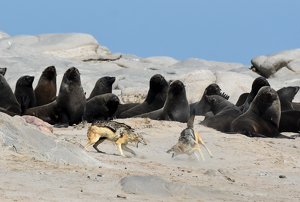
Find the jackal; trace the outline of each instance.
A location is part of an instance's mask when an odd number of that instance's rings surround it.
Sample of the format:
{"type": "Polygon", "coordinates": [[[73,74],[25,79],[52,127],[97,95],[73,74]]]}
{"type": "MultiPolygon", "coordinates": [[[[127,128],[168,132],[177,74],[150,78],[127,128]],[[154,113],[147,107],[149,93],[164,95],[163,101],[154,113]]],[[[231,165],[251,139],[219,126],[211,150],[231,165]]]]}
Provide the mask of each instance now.
{"type": "Polygon", "coordinates": [[[98,151],[96,152],[104,153],[97,148],[97,146],[105,140],[107,139],[116,143],[120,153],[122,157],[131,157],[127,155],[123,155],[123,151],[122,149],[135,155],[137,154],[132,150],[126,146],[129,142],[136,142],[136,147],[138,147],[138,143],[143,143],[141,144],[147,145],[147,144],[144,140],[142,135],[138,133],[132,128],[124,123],[121,123],[114,121],[98,120],[93,122],[91,126],[88,129],[87,135],[89,139],[88,143],[84,146],[85,151],[89,145],[94,144],[93,147],[98,151]]]}
{"type": "MultiPolygon", "coordinates": [[[[182,131],[179,138],[178,143],[166,152],[168,153],[172,153],[172,158],[180,154],[186,154],[189,156],[194,153],[196,150],[200,153],[202,160],[204,160],[204,158],[200,148],[199,144],[203,145],[210,155],[212,158],[213,156],[207,147],[205,143],[196,130],[195,132],[193,126],[194,125],[195,109],[194,111],[190,117],[187,124],[187,128],[182,131]]],[[[198,158],[198,157],[195,153],[196,157],[198,158]]]]}

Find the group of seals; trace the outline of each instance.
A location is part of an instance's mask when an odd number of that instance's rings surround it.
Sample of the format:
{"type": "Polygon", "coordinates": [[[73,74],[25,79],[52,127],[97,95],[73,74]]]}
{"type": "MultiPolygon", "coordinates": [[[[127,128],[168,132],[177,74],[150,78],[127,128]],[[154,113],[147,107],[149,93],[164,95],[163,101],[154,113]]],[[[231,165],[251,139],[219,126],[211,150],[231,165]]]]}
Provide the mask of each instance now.
{"type": "MultiPolygon", "coordinates": [[[[179,80],[172,81],[168,83],[161,74],[156,74],[151,77],[149,84],[149,90],[145,101],[141,103],[136,103],[123,107],[129,109],[119,112],[119,118],[139,117],[148,118],[156,120],[165,120],[182,122],[186,123],[191,115],[192,111],[196,115],[205,115],[205,120],[199,124],[213,128],[222,132],[234,132],[242,133],[249,136],[270,137],[279,137],[281,132],[299,132],[300,128],[300,111],[296,110],[292,101],[299,88],[298,86],[291,86],[280,89],[276,92],[264,77],[258,77],[253,82],[251,92],[240,96],[239,101],[235,105],[228,101],[229,96],[221,92],[221,88],[216,84],[211,84],[206,88],[200,101],[189,105],[187,98],[184,84],[179,80]]],[[[0,75],[1,84],[0,87],[2,99],[0,101],[0,111],[8,111],[12,113],[32,115],[36,116],[56,127],[67,127],[70,125],[77,124],[84,120],[90,122],[97,120],[111,120],[116,117],[117,110],[122,108],[118,97],[112,93],[112,85],[116,78],[107,76],[101,78],[96,82],[95,87],[87,100],[81,83],[80,74],[77,68],[73,67],[69,68],[65,73],[63,77],[58,95],[56,96],[56,71],[54,66],[49,66],[44,70],[34,91],[32,87],[34,77],[27,75],[19,78],[16,85],[15,93],[13,94],[3,75],[7,71],[4,69],[0,75]]]]}
{"type": "Polygon", "coordinates": [[[82,87],[81,83],[80,74],[77,68],[71,66],[65,73],[63,77],[58,95],[55,101],[48,104],[37,107],[31,108],[27,110],[26,114],[35,116],[51,124],[55,125],[55,127],[67,127],[71,125],[80,123],[86,107],[86,100],[85,93],[82,87]]]}

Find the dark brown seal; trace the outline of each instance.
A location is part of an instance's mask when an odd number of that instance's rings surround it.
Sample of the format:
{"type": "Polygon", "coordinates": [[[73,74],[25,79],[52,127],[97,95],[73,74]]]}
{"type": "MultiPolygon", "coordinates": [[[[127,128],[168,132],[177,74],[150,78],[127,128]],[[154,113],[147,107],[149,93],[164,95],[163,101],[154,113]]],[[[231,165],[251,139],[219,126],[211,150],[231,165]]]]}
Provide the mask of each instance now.
{"type": "Polygon", "coordinates": [[[122,118],[129,118],[139,114],[147,113],[153,111],[157,110],[163,107],[167,97],[167,92],[169,87],[168,83],[163,76],[159,74],[156,74],[151,77],[150,81],[149,88],[145,101],[138,105],[132,108],[121,113],[119,117],[122,118]]]}
{"type": "Polygon", "coordinates": [[[26,113],[27,108],[31,108],[36,106],[36,101],[32,85],[34,80],[34,77],[32,76],[26,75],[21,77],[17,80],[17,81],[14,94],[18,102],[21,106],[21,113],[22,115],[26,113]]]}
{"type": "Polygon", "coordinates": [[[36,106],[39,106],[47,104],[54,100],[55,97],[57,92],[56,75],[57,77],[55,66],[50,66],[46,68],[45,69],[40,77],[36,87],[34,91],[36,100],[36,106]]]}
{"type": "Polygon", "coordinates": [[[203,125],[217,130],[223,132],[230,132],[230,127],[233,120],[242,114],[241,110],[234,104],[227,100],[221,96],[217,95],[209,95],[211,96],[206,96],[207,102],[209,103],[210,107],[211,116],[209,117],[206,116],[205,120],[200,123],[200,125],[203,125]]]}
{"type": "Polygon", "coordinates": [[[104,94],[95,96],[86,102],[86,110],[84,114],[83,119],[90,123],[96,120],[112,120],[113,116],[117,109],[119,104],[119,99],[115,94],[109,93],[104,94]]]}
{"type": "Polygon", "coordinates": [[[88,99],[86,100],[88,100],[98,95],[100,95],[108,93],[112,93],[112,85],[115,81],[116,78],[114,77],[105,76],[98,79],[88,99]]]}
{"type": "Polygon", "coordinates": [[[19,114],[21,114],[21,107],[16,98],[10,86],[2,74],[0,74],[0,107],[4,110],[8,110],[6,111],[13,112],[19,114]]]}
{"type": "Polygon", "coordinates": [[[165,104],[164,104],[163,108],[147,113],[135,116],[135,117],[139,117],[148,118],[156,120],[163,120],[176,121],[180,122],[187,123],[190,116],[188,100],[187,100],[185,88],[184,84],[180,81],[178,80],[174,80],[176,81],[172,81],[168,90],[167,97],[165,104]]]}
{"type": "Polygon", "coordinates": [[[204,115],[208,112],[210,108],[209,104],[208,104],[205,96],[208,95],[219,95],[223,97],[228,100],[229,98],[229,96],[224,93],[221,92],[221,88],[217,84],[213,83],[213,84],[208,85],[205,90],[200,101],[190,104],[190,110],[191,114],[195,109],[195,114],[198,115],[204,115]]]}

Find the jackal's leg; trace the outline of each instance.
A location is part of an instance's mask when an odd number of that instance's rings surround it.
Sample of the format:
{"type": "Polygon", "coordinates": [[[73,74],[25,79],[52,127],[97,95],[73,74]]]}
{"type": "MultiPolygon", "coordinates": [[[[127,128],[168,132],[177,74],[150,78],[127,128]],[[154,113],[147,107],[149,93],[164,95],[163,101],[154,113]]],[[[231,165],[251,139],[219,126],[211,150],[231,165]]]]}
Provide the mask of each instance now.
{"type": "Polygon", "coordinates": [[[199,138],[198,143],[204,146],[207,151],[210,155],[211,159],[213,157],[212,153],[210,151],[207,147],[205,143],[201,137],[199,135],[199,138]]]}
{"type": "MultiPolygon", "coordinates": [[[[206,160],[204,158],[201,150],[199,144],[195,144],[194,148],[193,149],[193,150],[197,150],[200,154],[203,161],[206,160]]],[[[195,155],[196,155],[196,154],[195,153],[195,155]]]]}
{"type": "Polygon", "coordinates": [[[125,156],[122,150],[122,146],[123,140],[122,138],[119,138],[116,142],[118,148],[121,155],[121,156],[129,158],[132,158],[130,156],[126,155],[125,156]]]}
{"type": "Polygon", "coordinates": [[[106,138],[100,138],[93,146],[97,152],[102,153],[106,153],[101,151],[96,147],[103,142],[106,138]]]}
{"type": "Polygon", "coordinates": [[[132,149],[128,148],[125,144],[121,144],[122,149],[126,151],[131,153],[136,156],[136,154],[132,149]]]}
{"type": "Polygon", "coordinates": [[[94,143],[98,141],[100,137],[101,136],[93,132],[89,132],[88,136],[89,140],[88,142],[84,147],[84,148],[87,152],[87,147],[94,143]]]}

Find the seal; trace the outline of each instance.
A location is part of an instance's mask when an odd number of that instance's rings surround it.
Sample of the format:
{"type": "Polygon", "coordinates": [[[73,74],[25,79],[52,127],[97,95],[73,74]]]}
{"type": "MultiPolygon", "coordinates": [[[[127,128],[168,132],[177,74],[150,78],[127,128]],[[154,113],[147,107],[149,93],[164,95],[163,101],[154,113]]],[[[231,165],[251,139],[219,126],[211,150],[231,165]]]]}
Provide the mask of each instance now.
{"type": "Polygon", "coordinates": [[[239,106],[240,110],[244,113],[248,110],[251,103],[257,94],[261,87],[266,86],[270,86],[270,85],[266,78],[262,77],[258,77],[253,81],[251,90],[247,97],[247,98],[244,104],[239,106]]]}
{"type": "Polygon", "coordinates": [[[183,83],[179,80],[174,80],[176,81],[171,82],[168,91],[166,101],[163,107],[160,109],[150,112],[134,116],[135,117],[149,118],[155,120],[163,120],[176,121],[180,122],[187,123],[190,116],[188,100],[187,100],[185,87],[183,83]]]}
{"type": "Polygon", "coordinates": [[[292,106],[292,101],[299,90],[299,86],[287,86],[289,87],[284,87],[278,90],[277,93],[279,97],[281,106],[281,111],[291,110],[294,109],[293,104],[292,106]]]}
{"type": "Polygon", "coordinates": [[[21,107],[16,98],[10,86],[2,74],[0,74],[0,106],[3,110],[7,110],[7,111],[16,113],[20,115],[21,113],[21,107]]]}
{"type": "Polygon", "coordinates": [[[209,118],[206,114],[206,118],[199,124],[208,127],[213,128],[221,132],[230,132],[230,127],[233,120],[242,114],[241,110],[234,104],[227,100],[221,96],[217,95],[212,95],[208,96],[206,95],[207,102],[209,103],[210,107],[211,116],[209,118]]]}
{"type": "Polygon", "coordinates": [[[113,116],[117,109],[120,101],[118,97],[115,94],[109,93],[104,94],[95,96],[86,102],[86,110],[84,114],[83,119],[90,123],[96,120],[112,120],[113,116]]]}
{"type": "Polygon", "coordinates": [[[120,103],[113,117],[118,118],[119,118],[120,114],[123,113],[123,112],[128,110],[142,103],[128,103],[122,104],[120,103]]]}
{"type": "Polygon", "coordinates": [[[95,85],[88,99],[86,100],[89,100],[94,97],[98,95],[100,95],[108,93],[112,93],[112,85],[115,81],[115,79],[117,78],[113,77],[106,76],[104,77],[99,78],[95,84],[95,85]]]}
{"type": "Polygon", "coordinates": [[[281,115],[279,127],[279,132],[290,132],[299,133],[300,131],[300,111],[292,109],[288,110],[286,110],[281,112],[281,115]]]}
{"type": "Polygon", "coordinates": [[[55,97],[57,92],[56,75],[57,77],[55,66],[50,66],[46,68],[45,68],[40,77],[36,87],[35,86],[34,92],[36,100],[36,106],[39,106],[47,104],[54,100],[55,97]]]}
{"type": "Polygon", "coordinates": [[[1,73],[4,77],[7,70],[7,68],[5,66],[4,68],[0,68],[0,75],[1,73]]]}
{"type": "Polygon", "coordinates": [[[208,85],[205,90],[202,96],[202,97],[199,102],[197,102],[190,104],[190,110],[191,114],[195,109],[195,114],[198,115],[204,115],[208,112],[210,108],[209,104],[208,104],[205,96],[208,95],[220,95],[224,97],[224,98],[228,100],[229,98],[229,96],[224,93],[221,93],[221,89],[218,84],[213,83],[213,84],[208,85]]]}
{"type": "Polygon", "coordinates": [[[22,113],[21,111],[21,113],[22,115],[26,113],[27,108],[37,107],[36,106],[36,101],[32,85],[34,80],[34,76],[25,75],[25,76],[20,77],[17,81],[14,94],[18,102],[21,106],[22,113]]]}
{"type": "Polygon", "coordinates": [[[239,107],[245,103],[249,94],[250,93],[242,93],[239,97],[236,103],[236,107],[237,106],[239,107]]]}
{"type": "Polygon", "coordinates": [[[235,132],[241,133],[250,137],[278,137],[281,135],[278,130],[281,114],[280,101],[276,91],[269,86],[262,86],[251,104],[249,109],[243,114],[238,117],[232,121],[230,131],[235,132]]]}
{"type": "Polygon", "coordinates": [[[86,100],[84,91],[81,84],[80,74],[77,68],[71,66],[65,73],[63,77],[58,95],[56,100],[48,104],[28,109],[26,114],[35,116],[51,124],[54,124],[54,127],[67,127],[70,125],[77,124],[82,121],[82,117],[86,108],[86,100]]]}
{"type": "Polygon", "coordinates": [[[165,79],[161,74],[156,74],[151,77],[150,81],[149,88],[145,101],[138,105],[120,114],[119,118],[128,118],[141,114],[146,113],[157,110],[163,107],[167,97],[167,93],[169,86],[168,82],[165,79]]]}

